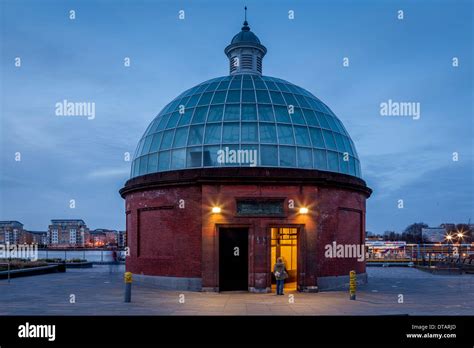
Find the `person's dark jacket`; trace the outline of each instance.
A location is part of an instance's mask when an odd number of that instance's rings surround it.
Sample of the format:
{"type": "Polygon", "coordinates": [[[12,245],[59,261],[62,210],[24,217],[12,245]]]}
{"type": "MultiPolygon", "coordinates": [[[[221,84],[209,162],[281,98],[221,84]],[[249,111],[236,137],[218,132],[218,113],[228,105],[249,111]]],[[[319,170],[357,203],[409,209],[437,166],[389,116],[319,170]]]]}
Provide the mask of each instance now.
{"type": "Polygon", "coordinates": [[[284,262],[276,262],[274,266],[274,273],[276,280],[283,280],[287,278],[288,278],[288,274],[286,270],[286,268],[284,262]]]}

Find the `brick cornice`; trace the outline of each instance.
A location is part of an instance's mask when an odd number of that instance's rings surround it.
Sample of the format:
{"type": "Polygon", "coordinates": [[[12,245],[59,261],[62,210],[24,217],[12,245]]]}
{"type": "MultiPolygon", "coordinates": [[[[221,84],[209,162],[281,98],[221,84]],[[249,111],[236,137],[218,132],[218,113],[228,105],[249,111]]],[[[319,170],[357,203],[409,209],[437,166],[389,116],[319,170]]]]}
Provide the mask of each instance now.
{"type": "Polygon", "coordinates": [[[124,199],[127,194],[132,192],[143,191],[165,187],[176,186],[206,184],[219,184],[246,185],[250,184],[277,185],[283,185],[287,184],[296,185],[314,185],[324,187],[333,187],[361,192],[369,197],[373,191],[366,184],[364,180],[348,175],[331,172],[315,170],[280,168],[249,167],[233,168],[228,168],[206,168],[188,169],[154,173],[141,176],[128,180],[125,185],[119,192],[124,199]]]}

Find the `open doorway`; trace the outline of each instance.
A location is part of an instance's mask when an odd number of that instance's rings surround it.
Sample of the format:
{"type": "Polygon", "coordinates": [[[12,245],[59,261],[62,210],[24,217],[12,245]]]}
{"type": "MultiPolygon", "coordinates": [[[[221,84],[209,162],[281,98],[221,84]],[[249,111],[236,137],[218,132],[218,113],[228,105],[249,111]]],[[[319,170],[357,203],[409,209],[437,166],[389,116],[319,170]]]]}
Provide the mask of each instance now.
{"type": "Polygon", "coordinates": [[[297,259],[298,229],[294,227],[271,227],[271,261],[270,268],[271,266],[272,291],[275,291],[276,287],[276,280],[273,271],[274,264],[275,264],[278,257],[282,258],[285,264],[289,276],[285,281],[284,289],[287,290],[292,291],[297,289],[297,259]]]}
{"type": "Polygon", "coordinates": [[[248,290],[248,228],[219,228],[219,291],[225,291],[248,290]]]}

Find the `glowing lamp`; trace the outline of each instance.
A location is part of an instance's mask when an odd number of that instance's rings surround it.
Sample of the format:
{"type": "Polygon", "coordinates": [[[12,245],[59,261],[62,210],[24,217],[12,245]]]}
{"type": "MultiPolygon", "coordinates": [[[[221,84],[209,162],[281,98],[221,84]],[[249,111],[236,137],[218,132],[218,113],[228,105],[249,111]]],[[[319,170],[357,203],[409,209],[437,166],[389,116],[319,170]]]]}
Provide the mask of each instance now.
{"type": "Polygon", "coordinates": [[[299,211],[300,214],[307,214],[308,212],[308,208],[304,207],[301,207],[299,211]]]}

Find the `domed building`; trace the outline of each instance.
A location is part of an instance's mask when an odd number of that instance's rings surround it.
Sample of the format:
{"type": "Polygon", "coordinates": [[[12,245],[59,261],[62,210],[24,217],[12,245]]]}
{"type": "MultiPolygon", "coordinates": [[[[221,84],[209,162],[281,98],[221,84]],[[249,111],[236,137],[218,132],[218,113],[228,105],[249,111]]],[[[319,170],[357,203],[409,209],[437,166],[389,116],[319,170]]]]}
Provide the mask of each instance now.
{"type": "Polygon", "coordinates": [[[256,292],[269,292],[275,281],[272,270],[277,257],[283,257],[289,274],[285,287],[306,291],[334,288],[348,282],[348,273],[355,269],[361,282],[366,279],[365,262],[356,256],[336,254],[336,248],[342,245],[347,250],[365,244],[365,202],[372,192],[361,178],[360,162],[353,142],[344,126],[328,106],[308,91],[287,81],[262,74],[263,59],[267,51],[245,21],[241,30],[225,49],[230,65],[229,75],[208,80],[185,91],[165,106],[150,124],[139,142],[133,159],[130,178],[120,192],[126,203],[126,225],[130,254],[126,262],[126,269],[134,274],[136,279],[153,282],[165,288],[207,291],[246,290],[256,292]]]}

